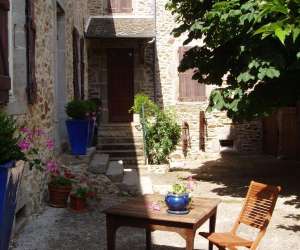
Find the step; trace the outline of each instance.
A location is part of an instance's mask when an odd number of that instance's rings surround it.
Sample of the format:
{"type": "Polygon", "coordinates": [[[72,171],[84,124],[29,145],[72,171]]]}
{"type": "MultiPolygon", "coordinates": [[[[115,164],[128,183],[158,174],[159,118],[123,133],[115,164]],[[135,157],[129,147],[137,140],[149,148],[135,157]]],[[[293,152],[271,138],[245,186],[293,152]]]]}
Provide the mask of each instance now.
{"type": "Polygon", "coordinates": [[[109,164],[109,154],[107,154],[95,153],[93,157],[92,158],[91,162],[90,162],[88,170],[93,173],[96,174],[105,174],[108,168],[109,164]]]}
{"type": "Polygon", "coordinates": [[[142,131],[131,131],[115,129],[116,130],[102,130],[98,131],[98,137],[142,137],[143,135],[142,131]]]}
{"type": "Polygon", "coordinates": [[[140,165],[143,166],[144,166],[145,160],[143,156],[133,157],[118,157],[110,156],[110,160],[115,161],[122,160],[124,164],[124,166],[138,166],[136,167],[137,169],[140,165]]]}
{"type": "Polygon", "coordinates": [[[127,143],[112,143],[106,144],[100,143],[97,147],[98,150],[143,150],[143,144],[127,143]]]}
{"type": "Polygon", "coordinates": [[[109,164],[108,168],[106,172],[107,177],[113,182],[118,183],[123,181],[124,171],[124,166],[122,161],[111,161],[109,164]]]}
{"type": "Polygon", "coordinates": [[[110,157],[116,157],[120,158],[121,161],[123,157],[133,157],[133,158],[141,156],[142,158],[144,154],[144,151],[142,150],[98,150],[97,152],[101,153],[102,154],[109,154],[110,157]]]}
{"type": "Polygon", "coordinates": [[[98,137],[98,145],[105,144],[139,144],[143,144],[143,137],[131,137],[133,136],[127,137],[117,137],[113,136],[111,137],[109,136],[105,137],[102,136],[98,137]]]}

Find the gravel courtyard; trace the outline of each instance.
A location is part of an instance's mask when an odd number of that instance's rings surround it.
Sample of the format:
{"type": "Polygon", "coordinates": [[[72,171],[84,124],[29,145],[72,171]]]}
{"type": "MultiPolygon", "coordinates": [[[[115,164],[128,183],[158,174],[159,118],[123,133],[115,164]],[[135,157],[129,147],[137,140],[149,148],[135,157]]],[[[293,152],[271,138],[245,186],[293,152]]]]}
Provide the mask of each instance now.
{"type": "MultiPolygon", "coordinates": [[[[211,157],[185,165],[184,169],[171,172],[165,175],[149,175],[152,179],[154,191],[165,189],[177,180],[192,174],[197,181],[197,186],[193,196],[210,197],[217,197],[223,200],[218,209],[217,224],[216,231],[229,230],[237,217],[250,180],[254,180],[272,184],[281,185],[283,189],[279,199],[266,235],[257,249],[266,250],[279,250],[290,249],[296,250],[300,249],[300,186],[299,182],[300,172],[300,163],[286,160],[278,160],[271,157],[225,155],[221,157],[211,157]]],[[[15,238],[12,243],[11,250],[79,250],[106,249],[105,215],[101,211],[128,198],[116,196],[105,196],[99,201],[94,201],[88,213],[76,214],[66,209],[57,209],[45,207],[44,212],[31,218],[28,224],[15,238]]],[[[143,229],[121,228],[117,235],[117,250],[141,250],[145,249],[145,237],[143,229]]],[[[178,250],[185,249],[185,241],[179,236],[173,233],[153,232],[153,250],[178,250]]],[[[195,249],[202,250],[207,249],[207,241],[198,235],[195,241],[195,249]]],[[[245,236],[253,235],[248,228],[242,228],[245,236]]],[[[205,224],[200,230],[207,230],[209,225],[205,224]]]]}

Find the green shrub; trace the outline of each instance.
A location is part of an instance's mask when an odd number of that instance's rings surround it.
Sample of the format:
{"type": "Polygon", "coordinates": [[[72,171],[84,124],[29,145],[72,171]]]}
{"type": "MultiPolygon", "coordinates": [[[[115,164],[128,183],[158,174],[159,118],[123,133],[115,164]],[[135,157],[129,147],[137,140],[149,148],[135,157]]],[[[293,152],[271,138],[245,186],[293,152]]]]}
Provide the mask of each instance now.
{"type": "Polygon", "coordinates": [[[144,104],[144,112],[145,118],[152,116],[154,116],[157,111],[158,113],[159,108],[148,96],[142,93],[138,93],[140,94],[136,94],[134,100],[134,106],[130,109],[130,113],[131,112],[142,115],[142,107],[144,104]]]}
{"type": "Polygon", "coordinates": [[[87,101],[81,100],[73,100],[69,102],[68,103],[65,109],[68,116],[73,119],[79,119],[81,120],[86,118],[90,108],[89,103],[88,105],[87,101]]]}
{"type": "Polygon", "coordinates": [[[16,121],[14,119],[3,112],[0,111],[0,164],[3,164],[10,161],[17,160],[15,161],[25,159],[24,155],[21,151],[18,145],[19,138],[17,135],[18,130],[16,125],[16,121]]]}
{"type": "Polygon", "coordinates": [[[144,106],[144,120],[141,121],[146,131],[145,137],[146,153],[150,164],[160,164],[168,162],[168,155],[175,150],[180,138],[181,128],[176,122],[175,116],[173,112],[161,110],[147,95],[140,93],[135,96],[134,105],[130,111],[138,114],[142,114],[142,106],[144,106]]]}
{"type": "Polygon", "coordinates": [[[166,111],[158,111],[152,121],[147,120],[146,125],[146,144],[148,159],[150,164],[162,164],[168,162],[168,156],[175,150],[178,143],[180,139],[181,128],[176,122],[174,114],[170,112],[166,111]]]}
{"type": "Polygon", "coordinates": [[[85,101],[87,106],[88,112],[92,113],[96,113],[97,111],[97,105],[96,101],[92,100],[89,100],[85,101]]]}

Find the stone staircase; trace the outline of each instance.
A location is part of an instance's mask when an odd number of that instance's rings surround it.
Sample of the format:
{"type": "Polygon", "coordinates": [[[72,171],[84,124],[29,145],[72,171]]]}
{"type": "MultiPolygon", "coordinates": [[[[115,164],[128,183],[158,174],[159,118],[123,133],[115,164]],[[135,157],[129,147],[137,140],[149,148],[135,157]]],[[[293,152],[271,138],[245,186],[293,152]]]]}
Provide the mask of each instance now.
{"type": "Polygon", "coordinates": [[[110,161],[122,161],[125,168],[138,168],[144,166],[144,160],[143,137],[141,127],[136,123],[109,123],[107,124],[103,124],[99,127],[98,134],[98,139],[97,152],[101,154],[108,154],[110,161]]]}

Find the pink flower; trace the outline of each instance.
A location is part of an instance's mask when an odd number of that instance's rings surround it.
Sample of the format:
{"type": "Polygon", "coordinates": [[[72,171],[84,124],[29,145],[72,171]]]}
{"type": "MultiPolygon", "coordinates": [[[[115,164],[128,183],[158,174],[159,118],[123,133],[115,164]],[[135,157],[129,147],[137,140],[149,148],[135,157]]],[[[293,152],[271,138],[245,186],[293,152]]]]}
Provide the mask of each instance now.
{"type": "Polygon", "coordinates": [[[20,146],[21,151],[22,151],[24,152],[29,150],[31,145],[30,141],[26,140],[28,139],[25,139],[21,140],[18,144],[19,148],[20,146]]]}
{"type": "Polygon", "coordinates": [[[52,139],[48,139],[46,142],[47,149],[49,150],[53,150],[55,145],[54,146],[54,141],[52,139]]]}
{"type": "Polygon", "coordinates": [[[20,129],[21,132],[26,133],[30,132],[29,128],[24,127],[20,129]]]}
{"type": "Polygon", "coordinates": [[[50,173],[54,175],[59,175],[59,170],[57,162],[53,161],[49,161],[48,160],[47,164],[46,168],[47,166],[46,172],[50,173]]]}
{"type": "Polygon", "coordinates": [[[191,191],[195,190],[194,189],[195,183],[192,176],[189,176],[188,178],[187,189],[191,191]]]}

